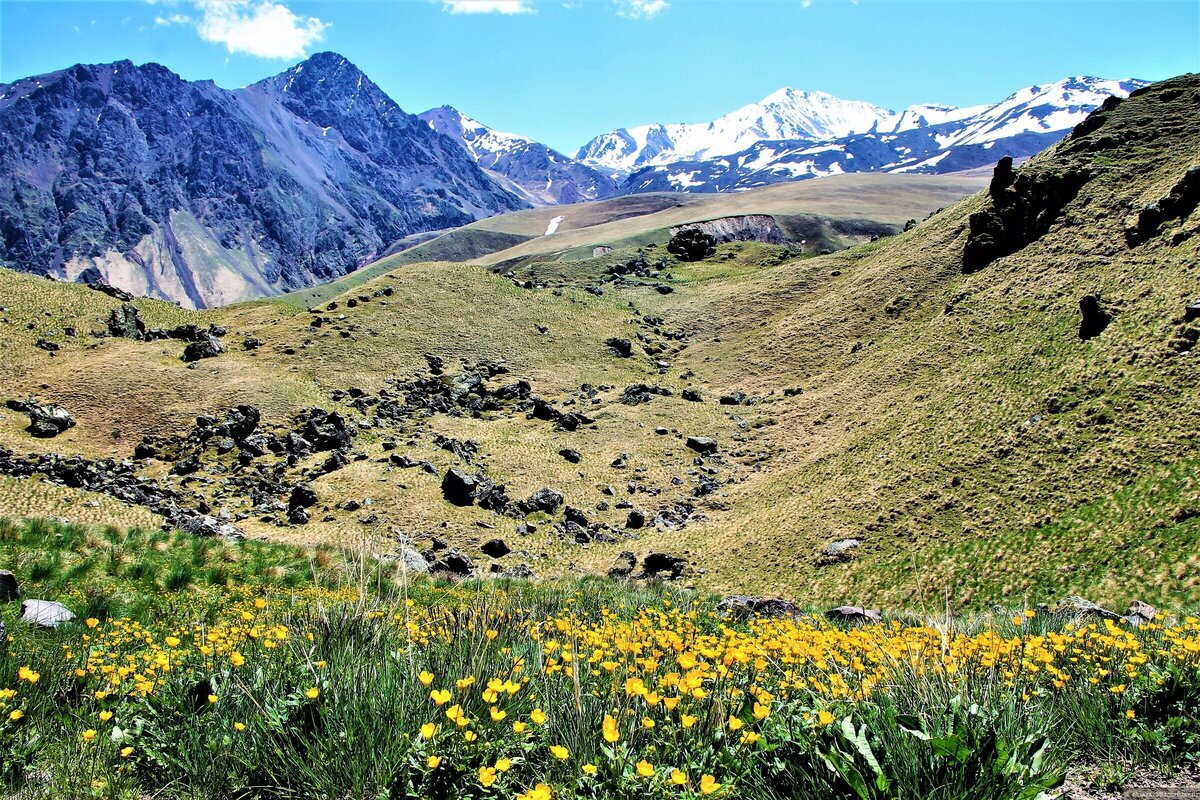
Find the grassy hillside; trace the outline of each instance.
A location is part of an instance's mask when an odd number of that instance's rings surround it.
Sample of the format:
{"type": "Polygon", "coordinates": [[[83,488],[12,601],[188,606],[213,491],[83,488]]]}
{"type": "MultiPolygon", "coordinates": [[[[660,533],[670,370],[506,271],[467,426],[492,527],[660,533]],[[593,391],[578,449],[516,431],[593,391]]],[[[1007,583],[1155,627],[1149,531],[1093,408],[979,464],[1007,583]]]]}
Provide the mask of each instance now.
{"type": "MultiPolygon", "coordinates": [[[[497,234],[538,237],[480,259],[488,264],[412,264],[368,278],[309,313],[280,300],[193,314],[165,304],[137,300],[148,325],[220,324],[230,352],[190,367],[178,360],[183,344],[90,337],[118,302],[91,290],[0,272],[3,395],[59,403],[80,423],[56,439],[32,439],[22,413],[0,411],[0,445],[16,450],[127,458],[143,436],[185,437],[198,413],[219,415],[240,402],[261,408],[264,427],[284,434],[311,405],[338,410],[361,426],[344,465],[322,474],[325,452],[293,459],[270,454],[256,461],[288,486],[308,480],[319,498],[306,525],[283,525],[282,513],[256,507],[237,484],[250,470],[208,447],[198,476],[169,475],[170,459],[141,461],[140,472],[180,491],[184,501],[228,510],[249,535],[305,542],[360,542],[388,550],[398,535],[424,546],[435,536],[468,553],[484,569],[528,564],[538,575],[604,573],[620,551],[672,553],[688,560],[687,582],[720,591],[780,593],[808,602],[931,607],[1049,600],[1071,591],[1116,604],[1137,596],[1162,605],[1200,600],[1200,491],[1195,482],[1200,387],[1191,350],[1197,323],[1184,321],[1185,305],[1200,294],[1200,218],[1188,207],[1133,246],[1125,238],[1133,216],[1180,185],[1200,148],[1197,78],[1159,84],[1094,118],[1096,126],[1020,167],[1029,204],[1065,204],[1028,213],[1029,243],[967,275],[962,266],[972,215],[995,205],[986,192],[958,202],[907,233],[821,257],[797,257],[758,243],[723,245],[716,259],[683,266],[668,257],[662,276],[591,288],[611,258],[560,262],[561,254],[686,221],[738,213],[795,214],[800,198],[813,214],[904,222],[967,190],[961,180],[861,176],[804,182],[731,197],[670,199],[683,205],[576,228],[569,206],[558,235],[542,237],[548,208],[487,222],[497,234]],[[447,381],[465,380],[461,361],[503,361],[510,371],[485,380],[488,392],[522,378],[559,412],[581,412],[596,422],[565,431],[512,402],[477,413],[416,412],[382,422],[375,411],[427,372],[426,354],[444,359],[447,381]],[[599,527],[592,542],[578,545],[556,514],[504,515],[443,500],[440,477],[453,465],[487,475],[517,501],[548,485],[599,527]],[[1096,338],[1080,340],[1080,300],[1094,295],[1113,320],[1096,338]],[[485,267],[503,261],[550,286],[523,290],[485,267]],[[494,561],[480,553],[481,543],[499,536],[515,551],[494,561]],[[700,456],[686,444],[690,435],[716,439],[717,455],[700,456]],[[453,453],[439,436],[477,443],[478,455],[453,453]],[[397,466],[393,454],[431,462],[433,472],[397,466]],[[822,551],[843,538],[860,544],[835,558],[822,551]],[[629,339],[632,357],[620,358],[606,342],[629,339]],[[627,528],[629,511],[645,511],[650,525],[627,528]],[[634,384],[662,387],[670,396],[636,391],[623,403],[634,384]],[[1045,188],[1075,181],[1072,200],[1045,188]],[[54,355],[35,346],[40,337],[62,346],[54,355]],[[376,404],[352,407],[351,387],[376,404]],[[746,394],[740,405],[717,403],[732,391],[746,394]],[[578,465],[561,458],[562,447],[580,451],[578,465]],[[241,348],[246,336],[263,342],[255,351],[241,348]]],[[[97,514],[85,492],[12,479],[0,482],[0,505],[32,514],[97,514]]]]}

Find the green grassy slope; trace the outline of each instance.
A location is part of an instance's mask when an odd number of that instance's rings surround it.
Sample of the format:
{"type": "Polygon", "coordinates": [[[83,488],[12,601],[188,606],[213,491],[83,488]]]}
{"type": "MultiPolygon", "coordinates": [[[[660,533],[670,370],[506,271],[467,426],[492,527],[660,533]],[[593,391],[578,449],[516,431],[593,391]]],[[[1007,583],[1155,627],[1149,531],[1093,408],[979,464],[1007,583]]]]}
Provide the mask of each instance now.
{"type": "MultiPolygon", "coordinates": [[[[1121,603],[1136,594],[1164,604],[1199,600],[1200,491],[1195,482],[1200,387],[1193,356],[1181,353],[1184,305],[1200,293],[1200,216],[1190,212],[1141,245],[1127,247],[1123,232],[1132,214],[1172,190],[1200,152],[1197,78],[1160,84],[1116,107],[1097,130],[1058,146],[1021,167],[1028,176],[1087,170],[1091,177],[1040,238],[970,276],[961,269],[969,216],[991,203],[983,193],[956,204],[909,232],[828,256],[792,258],[758,243],[723,245],[718,259],[686,265],[668,261],[670,295],[646,285],[606,286],[601,297],[585,293],[605,259],[558,263],[559,253],[531,248],[549,238],[559,247],[697,210],[697,203],[579,229],[533,240],[487,258],[521,255],[521,269],[556,288],[525,291],[480,265],[409,264],[352,287],[319,330],[291,303],[270,300],[195,315],[161,303],[137,301],[151,325],[214,321],[229,328],[230,352],[187,370],[177,342],[143,343],[87,337],[117,303],[86,289],[0,272],[4,313],[0,393],[61,402],[81,423],[56,440],[31,440],[21,415],[0,411],[0,446],[123,457],[145,432],[183,434],[193,417],[244,402],[261,406],[266,424],[281,424],[307,405],[349,410],[329,393],[354,386],[372,392],[424,369],[424,354],[442,356],[453,373],[460,358],[502,360],[544,398],[588,413],[598,424],[563,433],[521,413],[447,417],[364,431],[354,447],[366,457],[315,481],[322,509],[306,527],[282,528],[246,519],[247,533],[301,541],[367,541],[389,548],[397,531],[422,542],[435,533],[480,559],[479,543],[499,535],[520,551],[498,563],[528,562],[541,575],[605,571],[620,550],[677,552],[691,563],[690,580],[712,589],[787,594],[805,601],[924,605],[1050,599],[1070,590],[1121,603]],[[591,518],[614,526],[616,541],[582,546],[559,538],[544,518],[529,537],[516,535],[517,520],[443,502],[437,476],[387,467],[384,439],[443,470],[460,462],[433,444],[434,433],[479,442],[482,467],[516,498],[550,484],[591,518]],[[623,531],[625,497],[643,511],[688,501],[698,514],[686,527],[623,531]],[[1080,297],[1098,294],[1115,319],[1099,337],[1079,340],[1080,297]],[[664,352],[620,360],[607,351],[606,338],[663,342],[664,352]],[[623,387],[644,381],[675,393],[637,406],[620,402],[623,387]],[[715,436],[722,458],[697,465],[684,436],[715,436]],[[827,565],[821,549],[842,537],[862,541],[847,560],[827,565]],[[346,499],[373,501],[374,523],[333,507],[346,499]],[[736,389],[752,397],[748,405],[718,405],[715,398],[736,389]],[[582,464],[570,465],[556,454],[564,446],[584,453],[582,464]],[[64,346],[54,357],[33,345],[48,336],[64,346]],[[594,404],[577,392],[584,382],[600,387],[594,404]],[[264,341],[256,352],[236,346],[248,334],[264,341]],[[701,392],[703,404],[681,399],[684,387],[701,392]],[[693,495],[709,477],[719,482],[710,493],[693,495]],[[373,298],[350,309],[348,297],[373,298]]],[[[807,181],[788,190],[821,194],[819,213],[841,218],[872,203],[902,221],[930,207],[931,193],[906,194],[885,176],[848,176],[854,181],[807,181]]],[[[84,499],[10,479],[0,483],[0,504],[30,512],[74,514],[84,499]]],[[[771,206],[765,193],[720,199],[745,203],[740,213],[795,213],[795,196],[771,206]]]]}

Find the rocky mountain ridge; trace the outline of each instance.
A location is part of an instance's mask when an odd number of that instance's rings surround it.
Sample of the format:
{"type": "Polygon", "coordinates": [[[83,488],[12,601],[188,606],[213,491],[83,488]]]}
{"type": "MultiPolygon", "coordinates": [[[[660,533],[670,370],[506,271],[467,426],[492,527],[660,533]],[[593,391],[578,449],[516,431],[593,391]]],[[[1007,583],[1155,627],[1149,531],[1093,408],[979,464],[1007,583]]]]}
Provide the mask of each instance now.
{"type": "Polygon", "coordinates": [[[136,293],[199,308],[278,293],[338,277],[378,257],[394,241],[415,232],[448,228],[529,205],[478,167],[460,148],[402,109],[350,62],[334,53],[319,53],[281,74],[240,90],[224,90],[210,81],[189,82],[158,64],[82,65],[0,86],[0,265],[70,281],[104,280],[136,293]]]}

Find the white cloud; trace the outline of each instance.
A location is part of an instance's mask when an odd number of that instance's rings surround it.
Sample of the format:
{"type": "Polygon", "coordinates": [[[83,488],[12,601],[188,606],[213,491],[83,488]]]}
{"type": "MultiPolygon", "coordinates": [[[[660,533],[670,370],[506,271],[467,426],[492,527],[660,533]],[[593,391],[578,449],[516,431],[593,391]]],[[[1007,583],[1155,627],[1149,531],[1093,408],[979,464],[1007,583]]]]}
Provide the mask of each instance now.
{"type": "Polygon", "coordinates": [[[618,0],[617,15],[631,19],[650,19],[665,11],[669,6],[668,0],[618,0]]]}
{"type": "Polygon", "coordinates": [[[283,4],[269,0],[197,0],[196,5],[203,14],[196,27],[202,40],[226,45],[228,53],[243,53],[268,59],[294,59],[304,57],[309,46],[322,40],[329,24],[315,17],[300,17],[283,4]]]}
{"type": "Polygon", "coordinates": [[[535,10],[532,0],[443,0],[443,9],[453,14],[465,14],[496,13],[508,15],[516,14],[531,13],[535,10]]]}
{"type": "MultiPolygon", "coordinates": [[[[300,17],[283,3],[272,0],[192,0],[197,16],[177,12],[154,17],[155,26],[193,25],[202,40],[224,45],[229,53],[242,53],[262,58],[288,60],[303,58],[310,46],[322,40],[330,24],[315,17],[300,17]]],[[[177,0],[144,0],[149,4],[173,8],[178,5],[177,0]]]]}
{"type": "Polygon", "coordinates": [[[168,17],[159,16],[155,17],[154,22],[156,26],[167,26],[181,24],[188,24],[192,22],[192,18],[184,14],[173,14],[168,17]]]}

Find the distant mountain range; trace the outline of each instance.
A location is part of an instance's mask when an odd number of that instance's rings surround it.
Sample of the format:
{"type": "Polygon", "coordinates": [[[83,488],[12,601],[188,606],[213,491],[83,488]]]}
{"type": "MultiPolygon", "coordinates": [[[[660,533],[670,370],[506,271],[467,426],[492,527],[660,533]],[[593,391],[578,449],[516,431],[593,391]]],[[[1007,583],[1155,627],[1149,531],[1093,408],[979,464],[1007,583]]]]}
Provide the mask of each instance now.
{"type": "Polygon", "coordinates": [[[899,113],[860,101],[843,100],[826,93],[783,89],[708,123],[653,125],[618,129],[592,139],[575,154],[580,164],[601,170],[618,180],[621,194],[655,191],[719,192],[743,190],[773,183],[852,172],[896,172],[947,173],[992,164],[1002,155],[1031,156],[1059,140],[1110,95],[1125,96],[1148,82],[1077,77],[1022,89],[997,103],[964,108],[941,105],[914,105],[899,113]]]}
{"type": "Polygon", "coordinates": [[[819,92],[784,89],[711,122],[618,129],[590,140],[573,158],[526,137],[497,131],[446,105],[410,116],[343,56],[321,52],[285,72],[242,89],[224,90],[210,81],[188,82],[158,64],[82,65],[0,86],[0,265],[70,281],[102,279],[133,292],[202,307],[273,294],[334,279],[377,258],[406,237],[458,226],[502,212],[644,192],[722,192],[845,172],[884,171],[946,173],[993,163],[1002,155],[1030,156],[1058,140],[1110,95],[1124,96],[1145,82],[1081,77],[1023,89],[998,103],[962,109],[924,104],[897,112],[819,92]]]}

